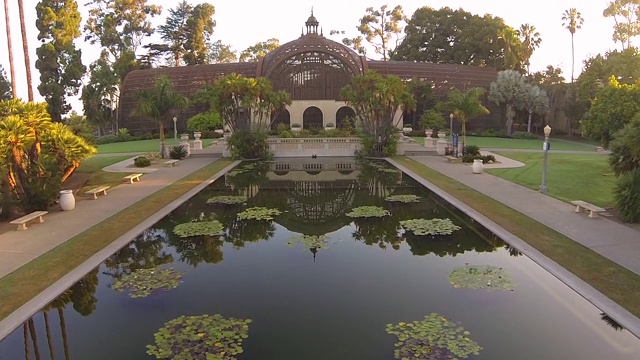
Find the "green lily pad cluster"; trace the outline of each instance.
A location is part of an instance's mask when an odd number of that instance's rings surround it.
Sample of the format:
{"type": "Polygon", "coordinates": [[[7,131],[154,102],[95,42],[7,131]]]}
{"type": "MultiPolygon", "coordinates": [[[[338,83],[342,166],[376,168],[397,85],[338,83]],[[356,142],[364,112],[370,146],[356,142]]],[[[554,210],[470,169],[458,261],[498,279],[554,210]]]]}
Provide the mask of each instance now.
{"type": "Polygon", "coordinates": [[[255,169],[256,168],[256,164],[252,163],[248,163],[240,166],[235,169],[234,169],[227,174],[232,177],[240,174],[249,172],[255,169]]]}
{"type": "Polygon", "coordinates": [[[492,290],[511,291],[518,285],[504,269],[499,267],[488,265],[469,265],[467,266],[455,268],[449,275],[448,279],[450,284],[457,288],[482,289],[492,290]]]}
{"type": "Polygon", "coordinates": [[[180,284],[183,273],[170,269],[138,269],[118,280],[112,287],[116,290],[120,292],[128,291],[131,298],[143,298],[148,296],[154,292],[161,290],[168,291],[175,288],[180,284]]]}
{"type": "Polygon", "coordinates": [[[262,207],[253,207],[246,210],[237,214],[238,218],[244,220],[273,220],[274,217],[282,213],[278,209],[262,207]]]}
{"type": "Polygon", "coordinates": [[[368,161],[367,166],[369,166],[377,171],[387,173],[397,173],[398,171],[397,169],[391,168],[387,166],[377,163],[373,162],[369,162],[368,161]]]}
{"type": "Polygon", "coordinates": [[[288,244],[291,247],[297,243],[301,243],[305,248],[310,249],[314,249],[318,250],[327,248],[326,243],[325,236],[321,236],[303,235],[305,236],[296,237],[289,239],[288,244]]]}
{"type": "Polygon", "coordinates": [[[205,202],[208,204],[213,204],[232,205],[241,204],[247,202],[247,197],[245,196],[234,196],[231,195],[227,196],[218,196],[210,198],[205,202]]]}
{"type": "Polygon", "coordinates": [[[390,215],[389,211],[377,206],[363,206],[361,207],[353,208],[352,211],[346,214],[348,217],[355,218],[372,218],[374,217],[379,218],[390,215]]]}
{"type": "Polygon", "coordinates": [[[424,320],[407,323],[401,322],[396,325],[388,324],[386,328],[387,333],[393,335],[397,336],[398,340],[394,354],[396,359],[404,359],[439,360],[451,359],[450,360],[467,358],[471,354],[478,355],[482,348],[474,341],[468,337],[470,333],[438,314],[433,313],[424,317],[424,320]]]}
{"type": "Polygon", "coordinates": [[[155,345],[147,345],[147,353],[159,359],[174,359],[183,360],[199,359],[208,360],[235,360],[237,355],[243,352],[242,341],[248,337],[250,319],[225,318],[218,314],[213,315],[189,316],[181,316],[168,322],[154,334],[155,340],[155,345]]]}
{"type": "Polygon", "coordinates": [[[413,219],[411,220],[400,221],[400,225],[405,229],[412,232],[415,235],[421,236],[426,235],[449,235],[462,228],[456,225],[449,219],[413,219]]]}
{"type": "Polygon", "coordinates": [[[411,203],[415,203],[419,202],[420,197],[419,197],[415,195],[393,195],[385,198],[385,200],[390,202],[411,203]]]}
{"type": "Polygon", "coordinates": [[[181,237],[187,237],[208,235],[209,236],[219,235],[224,229],[224,225],[220,222],[216,220],[211,221],[191,222],[180,224],[174,227],[173,232],[177,235],[181,237]]]}

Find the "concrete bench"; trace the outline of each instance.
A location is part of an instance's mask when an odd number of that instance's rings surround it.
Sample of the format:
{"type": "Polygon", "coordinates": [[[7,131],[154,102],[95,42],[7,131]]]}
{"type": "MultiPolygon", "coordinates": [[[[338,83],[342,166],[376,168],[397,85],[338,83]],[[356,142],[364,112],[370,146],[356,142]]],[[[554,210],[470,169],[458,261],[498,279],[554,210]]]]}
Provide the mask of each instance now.
{"type": "Polygon", "coordinates": [[[86,192],[86,194],[90,194],[93,195],[94,199],[96,199],[98,198],[98,194],[102,193],[105,195],[107,195],[107,190],[111,187],[109,186],[100,186],[86,192]]]}
{"type": "Polygon", "coordinates": [[[172,159],[174,160],[169,160],[165,162],[165,166],[166,165],[170,167],[174,167],[172,166],[178,165],[176,164],[180,161],[176,159],[172,159]]]}
{"type": "Polygon", "coordinates": [[[460,158],[452,156],[445,156],[445,160],[446,158],[448,162],[462,162],[462,158],[460,156],[460,158]]]}
{"type": "Polygon", "coordinates": [[[37,219],[38,219],[40,224],[44,222],[43,216],[47,214],[49,212],[47,211],[36,211],[31,213],[14,220],[9,223],[12,224],[16,224],[18,225],[17,230],[27,230],[27,228],[26,223],[32,220],[37,219]]]}
{"type": "Polygon", "coordinates": [[[571,205],[572,204],[576,206],[575,212],[581,212],[584,210],[588,210],[589,212],[589,216],[590,218],[594,218],[598,217],[598,213],[604,212],[607,210],[594,205],[580,200],[575,200],[577,201],[571,201],[571,205]]]}
{"type": "Polygon", "coordinates": [[[140,173],[136,173],[138,174],[131,174],[124,177],[123,179],[126,180],[130,181],[131,184],[135,183],[134,182],[134,180],[140,181],[140,177],[143,175],[140,173]]]}

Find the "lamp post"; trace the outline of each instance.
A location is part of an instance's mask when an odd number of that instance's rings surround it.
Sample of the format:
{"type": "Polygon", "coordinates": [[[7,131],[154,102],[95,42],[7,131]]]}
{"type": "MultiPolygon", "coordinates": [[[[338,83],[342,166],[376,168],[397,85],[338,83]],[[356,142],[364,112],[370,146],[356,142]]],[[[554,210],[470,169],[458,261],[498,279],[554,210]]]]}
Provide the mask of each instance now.
{"type": "Polygon", "coordinates": [[[544,129],[545,141],[544,139],[543,149],[544,153],[543,164],[542,178],[542,182],[539,188],[539,192],[543,193],[547,193],[547,167],[549,147],[549,136],[551,132],[551,128],[548,124],[544,129]]]}
{"type": "Polygon", "coordinates": [[[174,125],[174,139],[176,139],[176,141],[178,137],[177,136],[177,117],[173,117],[173,120],[172,118],[174,125]]]}
{"type": "MultiPolygon", "coordinates": [[[[451,112],[449,116],[450,120],[450,141],[451,145],[453,148],[453,124],[454,114],[452,113],[451,112]]],[[[457,150],[454,153],[452,148],[451,149],[451,154],[449,155],[456,156],[457,156],[457,150]],[[452,155],[455,153],[456,155],[452,155]]]]}

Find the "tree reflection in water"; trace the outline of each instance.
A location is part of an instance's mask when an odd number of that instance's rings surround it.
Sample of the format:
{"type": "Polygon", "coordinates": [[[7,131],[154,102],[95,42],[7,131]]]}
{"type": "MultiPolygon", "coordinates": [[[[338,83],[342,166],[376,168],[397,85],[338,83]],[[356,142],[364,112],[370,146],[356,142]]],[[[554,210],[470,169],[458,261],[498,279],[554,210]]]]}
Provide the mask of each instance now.
{"type": "Polygon", "coordinates": [[[153,268],[162,265],[172,263],[174,259],[172,255],[166,252],[164,243],[166,234],[162,229],[152,228],[147,229],[133,241],[110,257],[104,262],[107,269],[104,273],[114,278],[114,280],[118,280],[136,270],[153,268]]]}

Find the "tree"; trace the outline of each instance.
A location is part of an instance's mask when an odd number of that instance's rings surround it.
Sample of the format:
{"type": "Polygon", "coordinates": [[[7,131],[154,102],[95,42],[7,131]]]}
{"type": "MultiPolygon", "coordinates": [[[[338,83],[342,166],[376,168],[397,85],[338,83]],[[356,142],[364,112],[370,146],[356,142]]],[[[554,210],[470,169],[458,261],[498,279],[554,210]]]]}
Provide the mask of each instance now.
{"type": "Polygon", "coordinates": [[[406,35],[398,47],[392,52],[391,60],[397,60],[482,66],[490,66],[499,70],[506,69],[520,68],[521,60],[520,48],[522,44],[512,28],[507,26],[501,18],[488,15],[480,16],[472,14],[461,9],[456,10],[446,7],[436,10],[430,7],[422,7],[415,11],[405,28],[406,35]]]}
{"type": "Polygon", "coordinates": [[[390,54],[398,45],[399,41],[399,35],[403,29],[402,23],[407,21],[401,5],[397,5],[392,9],[388,9],[388,5],[384,5],[378,10],[368,6],[366,13],[360,20],[360,25],[356,28],[374,48],[376,53],[382,55],[383,61],[387,61],[390,54]],[[392,48],[390,43],[395,37],[396,43],[392,48]]]}
{"type": "Polygon", "coordinates": [[[23,46],[23,54],[24,58],[26,75],[28,95],[28,101],[34,101],[33,90],[33,84],[31,70],[31,66],[29,54],[28,42],[26,32],[23,0],[17,0],[18,5],[20,22],[22,40],[23,46]]]}
{"type": "Polygon", "coordinates": [[[43,44],[37,50],[36,68],[40,70],[40,84],[37,88],[46,101],[53,121],[58,122],[62,121],[62,117],[71,110],[71,106],[66,101],[66,97],[77,95],[86,69],[81,60],[81,51],[75,48],[74,40],[81,35],[80,28],[81,18],[76,0],[41,0],[36,7],[38,17],[36,23],[39,32],[38,38],[43,44]]]}
{"type": "Polygon", "coordinates": [[[448,101],[441,103],[440,107],[449,111],[453,114],[455,119],[457,119],[461,122],[463,139],[462,141],[463,149],[466,143],[466,124],[468,120],[475,117],[489,114],[489,110],[482,104],[481,98],[484,94],[486,90],[482,88],[472,88],[465,91],[454,89],[448,93],[448,101]]]}
{"type": "Polygon", "coordinates": [[[235,50],[232,50],[231,45],[222,43],[221,40],[216,40],[218,41],[208,44],[208,51],[207,55],[206,62],[210,64],[219,63],[232,63],[237,62],[238,56],[235,50]]]}
{"type": "Polygon", "coordinates": [[[361,127],[365,137],[364,152],[368,155],[390,155],[395,154],[395,143],[393,137],[404,112],[415,110],[416,102],[406,84],[398,76],[388,76],[384,77],[373,71],[367,71],[364,75],[360,75],[353,78],[350,84],[343,88],[341,94],[343,99],[354,109],[357,122],[361,127]]]}
{"type": "Polygon", "coordinates": [[[564,84],[565,79],[562,75],[562,68],[557,68],[551,65],[547,65],[546,69],[543,71],[537,71],[530,75],[530,80],[534,83],[544,87],[549,87],[555,85],[564,84]]]}
{"type": "Polygon", "coordinates": [[[517,31],[517,35],[521,38],[522,43],[523,57],[524,62],[526,66],[527,74],[530,74],[530,59],[534,52],[536,48],[539,48],[542,40],[539,32],[535,28],[535,27],[527,23],[522,25],[517,31]]]}
{"type": "Polygon", "coordinates": [[[177,67],[181,64],[183,55],[185,52],[184,45],[187,41],[188,36],[187,31],[187,22],[194,8],[184,0],[174,8],[168,10],[169,14],[166,19],[164,24],[158,27],[158,31],[160,34],[162,39],[166,44],[151,44],[147,46],[157,50],[162,49],[160,53],[170,53],[173,58],[173,62],[177,67]]]}
{"type": "Polygon", "coordinates": [[[623,50],[631,47],[631,39],[640,34],[640,23],[639,19],[640,11],[640,0],[614,0],[607,3],[607,7],[603,12],[603,16],[608,17],[613,17],[615,22],[614,30],[612,38],[614,42],[620,42],[623,50]]]}
{"type": "Polygon", "coordinates": [[[100,58],[90,66],[90,77],[89,81],[82,89],[81,99],[83,103],[84,113],[90,123],[96,126],[99,130],[99,134],[104,135],[109,131],[115,132],[115,112],[117,104],[118,88],[119,80],[117,74],[114,73],[108,61],[108,54],[104,49],[100,58]]]}
{"type": "Polygon", "coordinates": [[[153,88],[143,91],[138,94],[138,104],[134,111],[136,115],[142,116],[158,122],[159,126],[159,134],[161,143],[160,152],[162,158],[166,157],[165,139],[164,132],[164,126],[170,119],[188,106],[189,102],[187,98],[174,91],[171,81],[165,77],[161,77],[157,79],[153,88]]]}
{"type": "Polygon", "coordinates": [[[188,65],[205,64],[208,53],[207,42],[213,33],[213,29],[217,23],[212,19],[215,12],[214,6],[208,3],[204,3],[195,6],[186,24],[187,32],[187,40],[184,45],[186,53],[184,59],[188,65]]]}
{"type": "Polygon", "coordinates": [[[518,107],[524,110],[528,113],[528,117],[527,132],[531,132],[532,118],[534,113],[541,115],[543,115],[547,113],[549,109],[549,98],[546,92],[539,87],[533,84],[527,83],[524,87],[521,99],[520,98],[518,107]]]}
{"type": "Polygon", "coordinates": [[[575,63],[574,40],[574,36],[577,30],[581,28],[584,22],[580,12],[575,9],[577,8],[571,8],[564,11],[562,16],[563,26],[570,32],[571,36],[572,67],[571,70],[571,83],[575,82],[574,81],[574,67],[575,63]]]}
{"type": "Polygon", "coordinates": [[[15,68],[13,58],[13,52],[11,36],[10,27],[10,19],[8,3],[9,0],[4,0],[5,20],[6,30],[9,61],[10,69],[10,73],[11,89],[13,98],[17,98],[16,82],[15,73],[15,68]]]}
{"type": "Polygon", "coordinates": [[[511,136],[512,132],[513,118],[515,115],[515,108],[520,100],[521,100],[526,87],[526,78],[518,72],[513,70],[503,70],[498,73],[497,80],[491,83],[489,95],[489,99],[499,105],[506,105],[506,127],[507,135],[511,136]]]}
{"type": "Polygon", "coordinates": [[[274,50],[279,47],[279,40],[275,38],[271,38],[264,42],[259,42],[254,45],[249,47],[240,53],[239,58],[239,62],[248,62],[257,61],[258,58],[266,56],[270,52],[274,50]]]}
{"type": "Polygon", "coordinates": [[[6,74],[4,69],[0,64],[0,100],[9,100],[13,97],[11,84],[7,78],[6,79],[6,74]]]}
{"type": "MultiPolygon", "coordinates": [[[[359,54],[364,56],[367,52],[366,48],[363,44],[363,40],[362,36],[357,36],[352,38],[348,37],[345,37],[341,40],[343,44],[350,47],[359,54]]],[[[344,35],[347,33],[343,30],[330,30],[330,35],[344,35]]]]}
{"type": "Polygon", "coordinates": [[[615,134],[615,138],[611,143],[611,153],[609,158],[609,162],[615,173],[617,180],[614,190],[614,197],[616,201],[616,206],[620,213],[620,217],[625,221],[632,222],[636,222],[640,221],[640,198],[638,195],[640,192],[640,140],[640,113],[637,113],[620,131],[615,134]]]}

